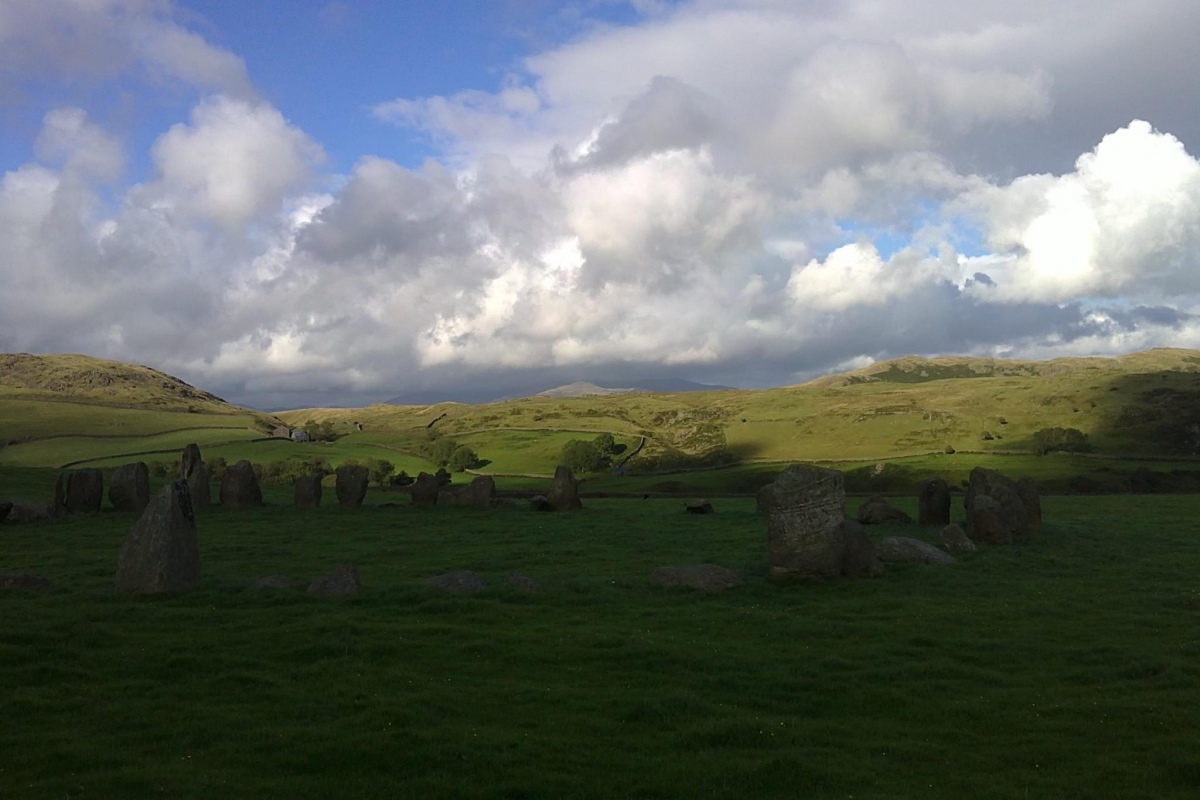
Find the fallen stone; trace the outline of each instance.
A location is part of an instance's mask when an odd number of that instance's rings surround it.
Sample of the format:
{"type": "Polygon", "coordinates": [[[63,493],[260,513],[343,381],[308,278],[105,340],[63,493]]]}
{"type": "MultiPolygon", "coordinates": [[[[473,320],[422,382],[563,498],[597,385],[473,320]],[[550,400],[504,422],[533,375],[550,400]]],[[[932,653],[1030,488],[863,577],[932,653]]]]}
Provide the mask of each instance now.
{"type": "Polygon", "coordinates": [[[175,481],[163,487],[134,524],[119,550],[116,574],[116,592],[123,594],[153,594],[182,591],[199,587],[201,571],[199,544],[189,490],[186,481],[175,481]]]}
{"type": "Polygon", "coordinates": [[[711,564],[691,564],[685,565],[659,567],[652,572],[649,581],[652,586],[668,588],[683,587],[708,591],[721,591],[740,586],[745,582],[740,574],[728,568],[711,564]]]}
{"type": "Polygon", "coordinates": [[[912,518],[905,512],[892,506],[887,502],[881,499],[872,499],[860,506],[857,516],[857,521],[862,524],[909,524],[913,522],[912,518]]]}
{"type": "Polygon", "coordinates": [[[875,550],[877,557],[885,563],[907,563],[940,565],[956,563],[956,559],[946,552],[921,540],[905,537],[888,537],[877,544],[875,550]]]}
{"type": "Polygon", "coordinates": [[[15,524],[50,520],[54,516],[51,507],[45,504],[22,499],[12,499],[6,503],[9,507],[7,514],[4,518],[5,524],[15,524]]]}
{"type": "Polygon", "coordinates": [[[952,554],[968,552],[974,552],[978,549],[975,544],[962,529],[959,525],[951,523],[940,530],[940,538],[946,550],[952,554]]]}
{"type": "Polygon", "coordinates": [[[314,596],[333,597],[360,595],[362,588],[360,574],[355,564],[349,564],[338,568],[323,576],[312,581],[307,589],[307,593],[314,596]]]}
{"type": "Polygon", "coordinates": [[[455,594],[473,594],[485,590],[488,584],[479,574],[473,571],[456,571],[432,577],[425,581],[427,585],[455,594]]]}
{"type": "Polygon", "coordinates": [[[0,590],[16,588],[19,589],[41,589],[50,587],[50,581],[43,577],[27,573],[17,573],[13,574],[0,574],[0,590]]]}
{"type": "Polygon", "coordinates": [[[548,500],[544,495],[535,495],[530,500],[530,509],[536,511],[552,511],[553,509],[548,500]]]}
{"type": "Polygon", "coordinates": [[[714,509],[712,505],[709,501],[701,499],[685,503],[685,512],[689,514],[710,514],[714,513],[714,509]]]}
{"type": "Polygon", "coordinates": [[[528,576],[518,572],[512,572],[505,577],[509,584],[522,591],[532,593],[540,592],[541,588],[537,581],[528,576]]]}

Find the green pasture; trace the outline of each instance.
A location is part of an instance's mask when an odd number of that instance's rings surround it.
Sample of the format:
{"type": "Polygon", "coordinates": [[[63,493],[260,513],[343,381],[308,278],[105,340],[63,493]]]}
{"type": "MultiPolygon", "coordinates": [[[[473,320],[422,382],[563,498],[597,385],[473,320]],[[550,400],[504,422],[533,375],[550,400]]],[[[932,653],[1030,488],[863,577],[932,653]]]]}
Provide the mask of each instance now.
{"type": "MultiPolygon", "coordinates": [[[[496,430],[465,436],[455,436],[456,441],[475,450],[478,456],[487,462],[479,471],[483,473],[514,473],[553,474],[556,466],[561,463],[561,454],[565,445],[572,440],[589,440],[596,437],[589,433],[512,430],[496,430]]],[[[626,447],[625,453],[637,447],[638,438],[621,435],[613,437],[618,444],[626,447]]]]}
{"type": "Polygon", "coordinates": [[[206,453],[213,445],[238,440],[247,441],[264,436],[262,432],[251,428],[211,428],[207,429],[177,431],[154,435],[113,438],[59,437],[12,445],[0,450],[0,464],[16,466],[60,466],[70,463],[77,463],[81,466],[111,466],[133,460],[166,460],[177,455],[189,443],[198,443],[206,453]]]}
{"type": "MultiPolygon", "coordinates": [[[[295,512],[281,487],[268,491],[269,507],[241,513],[216,508],[199,518],[204,578],[200,591],[163,598],[120,598],[111,594],[116,551],[134,518],[107,510],[98,517],[0,528],[0,572],[32,572],[51,580],[49,590],[0,590],[0,797],[79,797],[848,798],[1193,798],[1200,787],[1200,600],[1195,496],[1046,497],[1044,530],[1008,548],[988,548],[949,567],[893,566],[878,580],[780,584],[766,579],[765,525],[749,499],[719,501],[714,516],[685,516],[676,501],[592,500],[578,514],[401,506],[295,512]],[[651,588],[647,577],[658,565],[715,562],[743,572],[746,585],[721,594],[651,588]],[[309,598],[304,583],[347,561],[360,565],[364,595],[347,600],[309,598]],[[427,577],[455,569],[476,569],[490,584],[480,595],[457,598],[425,585],[427,577]],[[295,577],[301,588],[253,592],[247,584],[271,572],[295,577]],[[514,570],[538,581],[540,593],[523,594],[504,580],[514,570]]],[[[35,487],[52,471],[0,468],[0,495],[35,487]]],[[[908,526],[871,530],[872,537],[905,533],[936,542],[936,532],[908,526]]]]}
{"type": "Polygon", "coordinates": [[[223,428],[235,429],[253,427],[259,417],[249,414],[219,414],[125,408],[92,404],[39,400],[12,399],[0,396],[0,442],[66,435],[113,436],[138,437],[182,429],[223,428]]]}

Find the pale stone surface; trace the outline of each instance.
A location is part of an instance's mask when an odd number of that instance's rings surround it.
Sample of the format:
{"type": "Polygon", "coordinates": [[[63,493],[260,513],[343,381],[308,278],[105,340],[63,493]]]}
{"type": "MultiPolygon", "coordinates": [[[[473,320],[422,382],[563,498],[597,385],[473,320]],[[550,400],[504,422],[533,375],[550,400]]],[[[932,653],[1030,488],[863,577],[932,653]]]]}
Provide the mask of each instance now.
{"type": "Polygon", "coordinates": [[[193,589],[200,585],[201,564],[198,538],[188,485],[180,479],[163,487],[130,530],[118,553],[115,590],[119,593],[153,594],[193,589]]]}

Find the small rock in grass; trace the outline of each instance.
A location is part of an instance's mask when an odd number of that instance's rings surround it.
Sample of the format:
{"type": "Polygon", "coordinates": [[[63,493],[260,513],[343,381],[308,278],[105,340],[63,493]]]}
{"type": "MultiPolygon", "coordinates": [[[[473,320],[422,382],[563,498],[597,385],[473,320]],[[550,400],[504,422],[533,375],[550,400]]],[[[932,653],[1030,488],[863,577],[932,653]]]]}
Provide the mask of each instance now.
{"type": "Polygon", "coordinates": [[[473,594],[484,590],[487,586],[486,581],[477,573],[473,571],[456,571],[432,577],[427,580],[425,584],[456,594],[473,594]]]}
{"type": "Polygon", "coordinates": [[[258,579],[251,584],[249,588],[253,590],[264,589],[285,589],[295,587],[296,581],[288,576],[277,574],[271,574],[258,579]]]}
{"type": "Polygon", "coordinates": [[[710,564],[690,564],[675,566],[666,566],[655,569],[650,576],[650,585],[667,588],[683,587],[709,591],[722,591],[742,585],[744,581],[739,573],[722,566],[710,564]]]}
{"type": "Polygon", "coordinates": [[[327,574],[312,581],[308,587],[307,593],[314,596],[334,597],[339,596],[355,596],[360,594],[362,589],[361,579],[356,564],[349,564],[338,568],[327,574]]]}
{"type": "Polygon", "coordinates": [[[943,565],[955,563],[956,559],[951,555],[921,540],[905,537],[888,537],[877,544],[875,548],[876,554],[880,560],[886,563],[913,563],[943,565]]]}
{"type": "Polygon", "coordinates": [[[951,523],[940,530],[941,541],[948,552],[953,553],[974,552],[978,549],[975,544],[966,534],[959,525],[951,523]]]}

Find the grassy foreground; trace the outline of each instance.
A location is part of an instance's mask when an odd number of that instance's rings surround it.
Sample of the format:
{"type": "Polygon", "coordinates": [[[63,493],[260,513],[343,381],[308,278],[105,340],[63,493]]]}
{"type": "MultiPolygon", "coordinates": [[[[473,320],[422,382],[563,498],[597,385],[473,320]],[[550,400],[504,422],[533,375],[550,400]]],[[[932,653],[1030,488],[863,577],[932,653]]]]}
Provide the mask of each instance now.
{"type": "MultiPolygon", "coordinates": [[[[215,509],[200,519],[205,586],[192,594],[158,599],[117,598],[111,593],[116,551],[133,517],[108,511],[96,519],[0,528],[0,572],[34,571],[54,582],[48,591],[0,591],[0,797],[143,797],[870,798],[1186,798],[1200,794],[1200,541],[1195,534],[1195,496],[1045,498],[1046,530],[1011,548],[987,549],[951,567],[894,566],[879,580],[777,585],[765,579],[765,525],[748,500],[722,501],[713,517],[686,517],[678,501],[593,501],[579,514],[373,507],[302,514],[286,506],[284,492],[269,490],[267,509],[238,513],[215,509]],[[713,561],[745,572],[746,586],[716,595],[651,589],[646,578],[657,565],[713,561]],[[319,601],[296,590],[247,591],[250,580],[274,572],[306,581],[350,560],[360,564],[366,589],[360,599],[319,601]],[[481,595],[456,598],[424,585],[425,578],[454,569],[478,569],[491,584],[481,595]],[[539,581],[540,593],[522,594],[503,580],[514,569],[539,581]]],[[[0,470],[0,480],[18,490],[44,485],[36,471],[0,470]]],[[[937,535],[911,528],[871,531],[875,534],[937,535]]]]}

